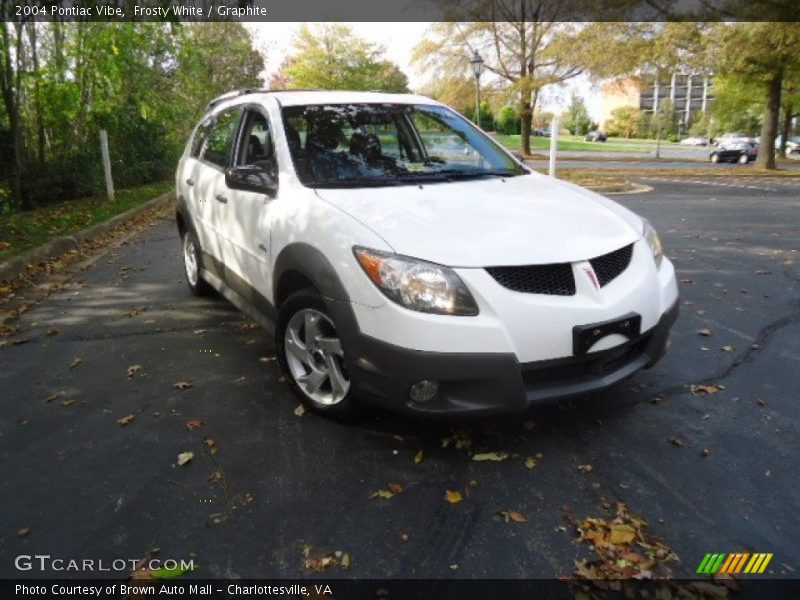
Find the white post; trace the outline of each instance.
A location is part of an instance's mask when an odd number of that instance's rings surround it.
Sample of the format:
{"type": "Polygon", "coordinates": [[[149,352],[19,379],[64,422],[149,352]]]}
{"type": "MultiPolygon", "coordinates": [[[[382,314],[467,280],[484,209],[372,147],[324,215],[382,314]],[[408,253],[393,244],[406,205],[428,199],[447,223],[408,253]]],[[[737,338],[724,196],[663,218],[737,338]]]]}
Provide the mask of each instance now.
{"type": "Polygon", "coordinates": [[[114,202],[114,190],[111,169],[110,155],[109,151],[107,131],[103,129],[100,133],[101,151],[104,169],[106,187],[107,197],[110,202],[114,202]]]}
{"type": "Polygon", "coordinates": [[[554,178],[556,174],[556,156],[560,116],[557,112],[553,117],[550,130],[550,144],[549,167],[549,175],[554,178]]]}

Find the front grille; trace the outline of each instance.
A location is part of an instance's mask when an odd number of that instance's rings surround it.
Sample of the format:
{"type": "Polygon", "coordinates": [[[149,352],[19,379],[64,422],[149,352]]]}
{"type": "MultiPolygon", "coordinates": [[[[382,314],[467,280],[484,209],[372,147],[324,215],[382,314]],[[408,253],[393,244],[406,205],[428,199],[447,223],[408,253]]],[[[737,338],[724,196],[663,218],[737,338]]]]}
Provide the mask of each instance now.
{"type": "MultiPolygon", "coordinates": [[[[571,263],[555,263],[551,264],[503,267],[487,267],[487,272],[499,283],[503,286],[514,291],[526,293],[570,296],[576,293],[575,282],[571,263]]],[[[632,257],[633,245],[629,245],[620,249],[589,260],[598,280],[599,286],[603,287],[621,274],[630,264],[632,257]]]]}
{"type": "Polygon", "coordinates": [[[589,261],[602,288],[622,273],[629,265],[632,257],[633,245],[629,245],[620,249],[595,258],[589,261]]]}
{"type": "Polygon", "coordinates": [[[574,295],[576,291],[571,263],[505,267],[490,267],[486,269],[493,278],[503,286],[514,291],[527,293],[557,295],[567,296],[574,295]]]}

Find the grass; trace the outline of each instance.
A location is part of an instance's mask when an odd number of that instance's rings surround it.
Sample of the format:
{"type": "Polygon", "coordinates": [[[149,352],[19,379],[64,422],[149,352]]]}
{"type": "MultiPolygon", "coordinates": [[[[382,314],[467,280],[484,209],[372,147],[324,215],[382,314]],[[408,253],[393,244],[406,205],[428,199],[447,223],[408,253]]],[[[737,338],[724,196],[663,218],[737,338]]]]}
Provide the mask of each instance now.
{"type": "Polygon", "coordinates": [[[107,220],[171,190],[174,184],[171,180],[124,189],[116,190],[114,203],[109,203],[103,195],[61,202],[32,210],[15,212],[0,215],[0,262],[15,255],[48,242],[56,238],[74,233],[107,220]]]}
{"type": "MultiPolygon", "coordinates": [[[[586,142],[581,136],[561,135],[558,139],[558,150],[573,151],[596,151],[646,153],[652,152],[655,148],[656,140],[639,139],[609,138],[607,142],[586,142]]],[[[518,151],[521,146],[521,135],[496,134],[495,139],[511,150],[518,151]]],[[[531,151],[549,151],[550,143],[550,138],[531,136],[531,151]]],[[[661,144],[663,149],[674,144],[662,140],[661,144]]]]}

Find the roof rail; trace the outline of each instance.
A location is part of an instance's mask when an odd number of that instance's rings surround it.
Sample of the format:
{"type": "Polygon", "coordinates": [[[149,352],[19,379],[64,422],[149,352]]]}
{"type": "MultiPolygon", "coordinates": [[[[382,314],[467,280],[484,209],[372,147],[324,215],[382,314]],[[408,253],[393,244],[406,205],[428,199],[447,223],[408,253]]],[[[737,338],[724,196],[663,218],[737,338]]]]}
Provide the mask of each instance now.
{"type": "Polygon", "coordinates": [[[215,106],[224,101],[244,95],[269,91],[269,90],[247,88],[245,89],[234,90],[223,94],[211,100],[206,107],[206,112],[215,106]]]}

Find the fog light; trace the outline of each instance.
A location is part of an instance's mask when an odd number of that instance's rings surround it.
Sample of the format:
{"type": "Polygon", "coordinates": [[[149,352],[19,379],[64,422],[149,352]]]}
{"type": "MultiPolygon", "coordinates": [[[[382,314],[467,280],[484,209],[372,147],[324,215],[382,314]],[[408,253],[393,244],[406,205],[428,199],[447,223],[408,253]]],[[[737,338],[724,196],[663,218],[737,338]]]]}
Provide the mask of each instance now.
{"type": "Polygon", "coordinates": [[[438,381],[432,380],[421,380],[411,386],[409,394],[411,399],[416,402],[427,402],[433,399],[439,391],[439,385],[438,381]]]}

